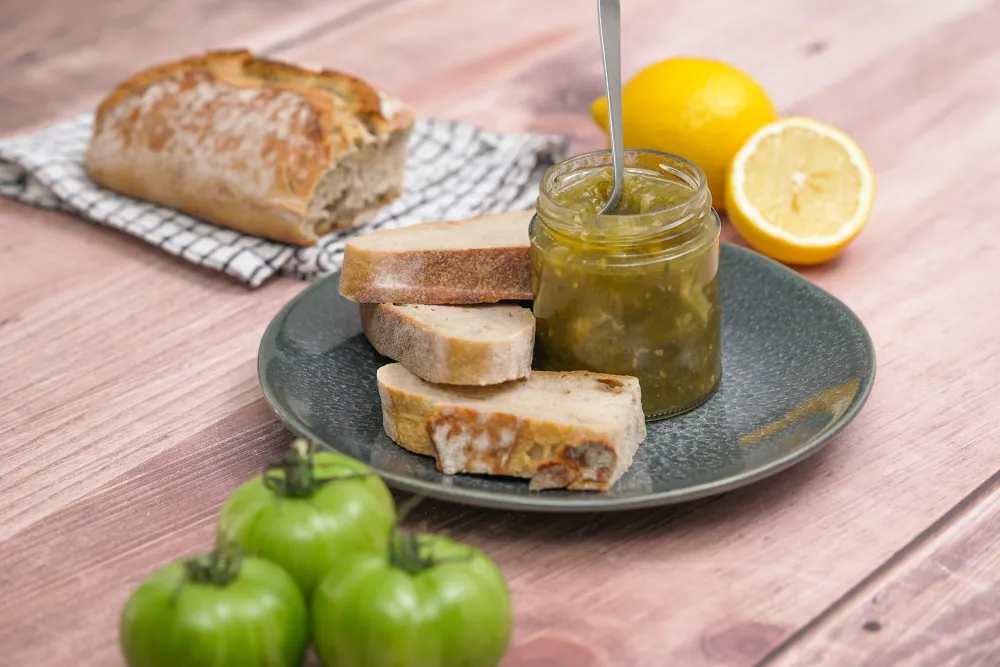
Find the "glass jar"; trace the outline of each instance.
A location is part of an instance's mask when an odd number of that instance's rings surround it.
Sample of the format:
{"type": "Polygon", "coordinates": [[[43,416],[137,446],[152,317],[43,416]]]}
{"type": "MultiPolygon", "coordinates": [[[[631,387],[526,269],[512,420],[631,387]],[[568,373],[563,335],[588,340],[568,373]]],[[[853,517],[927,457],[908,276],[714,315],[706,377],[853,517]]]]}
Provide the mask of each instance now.
{"type": "Polygon", "coordinates": [[[536,323],[535,367],[546,370],[586,370],[638,377],[647,420],[678,414],[698,406],[712,395],[721,377],[720,313],[718,287],[720,220],[713,209],[705,175],[695,164],[676,156],[655,151],[626,150],[626,177],[622,203],[614,215],[598,214],[611,189],[611,155],[605,150],[573,157],[548,169],[542,179],[536,211],[530,227],[536,323]]]}

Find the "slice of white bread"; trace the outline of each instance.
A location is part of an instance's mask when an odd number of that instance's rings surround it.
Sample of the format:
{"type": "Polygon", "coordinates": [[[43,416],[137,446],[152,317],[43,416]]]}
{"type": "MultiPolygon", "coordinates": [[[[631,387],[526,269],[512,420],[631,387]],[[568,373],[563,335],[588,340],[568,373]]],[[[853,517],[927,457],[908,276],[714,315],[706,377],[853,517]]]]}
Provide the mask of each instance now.
{"type": "Polygon", "coordinates": [[[414,374],[429,382],[462,385],[490,385],[527,377],[531,371],[535,325],[535,320],[531,311],[515,304],[498,304],[465,306],[434,305],[360,304],[363,330],[374,348],[381,354],[397,361],[414,374]]]}
{"type": "Polygon", "coordinates": [[[515,211],[457,221],[421,224],[405,228],[379,231],[355,237],[346,243],[339,288],[344,297],[362,303],[456,304],[491,303],[503,300],[529,300],[533,298],[530,265],[529,223],[533,212],[515,211]]]}
{"type": "Polygon", "coordinates": [[[630,377],[583,372],[534,372],[525,380],[484,387],[434,385],[424,381],[397,363],[381,367],[377,373],[385,433],[395,442],[413,453],[436,456],[438,470],[446,474],[466,473],[507,475],[530,478],[530,489],[609,490],[625,473],[646,433],[638,381],[630,377]]]}

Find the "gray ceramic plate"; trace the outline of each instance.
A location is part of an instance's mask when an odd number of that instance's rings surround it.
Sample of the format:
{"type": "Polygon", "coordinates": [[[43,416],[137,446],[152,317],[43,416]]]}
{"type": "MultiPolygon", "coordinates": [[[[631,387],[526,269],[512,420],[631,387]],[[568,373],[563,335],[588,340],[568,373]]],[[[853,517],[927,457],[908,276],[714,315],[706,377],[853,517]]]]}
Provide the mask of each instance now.
{"type": "Polygon", "coordinates": [[[723,316],[723,378],[719,390],[705,405],[685,415],[648,424],[648,435],[628,473],[607,493],[554,491],[528,492],[526,480],[468,475],[445,476],[437,472],[432,459],[412,454],[397,446],[383,433],[375,373],[387,361],[375,352],[361,332],[357,305],[338,296],[338,274],[320,281],[297,296],[277,316],[264,334],[259,353],[259,376],[264,395],[282,420],[295,432],[371,465],[390,485],[424,495],[469,504],[519,510],[572,511],[615,510],[669,504],[715,494],[765,478],[806,458],[817,450],[854,417],[866,399],[873,383],[875,366],[873,346],[865,327],[845,305],[787,268],[744,248],[723,244],[721,266],[721,292],[723,316]]]}

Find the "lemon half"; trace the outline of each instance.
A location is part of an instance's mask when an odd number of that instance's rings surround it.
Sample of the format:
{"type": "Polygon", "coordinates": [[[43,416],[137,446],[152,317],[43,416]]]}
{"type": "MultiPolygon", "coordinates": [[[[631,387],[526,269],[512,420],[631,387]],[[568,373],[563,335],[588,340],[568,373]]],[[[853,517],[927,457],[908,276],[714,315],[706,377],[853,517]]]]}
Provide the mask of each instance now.
{"type": "Polygon", "coordinates": [[[751,135],[730,163],[726,185],[726,208],[733,224],[750,245],[762,253],[785,263],[805,265],[822,263],[836,257],[857,236],[869,219],[874,199],[875,185],[874,173],[861,148],[844,132],[827,124],[809,118],[789,117],[767,124],[751,135]]]}

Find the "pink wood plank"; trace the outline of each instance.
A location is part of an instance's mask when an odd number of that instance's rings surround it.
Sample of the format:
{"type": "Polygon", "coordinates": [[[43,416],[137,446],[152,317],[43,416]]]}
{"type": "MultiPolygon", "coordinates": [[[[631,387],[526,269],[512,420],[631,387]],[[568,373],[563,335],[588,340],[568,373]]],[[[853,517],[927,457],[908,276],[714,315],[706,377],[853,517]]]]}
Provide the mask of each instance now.
{"type": "Polygon", "coordinates": [[[996,664],[1000,649],[1000,547],[1000,473],[932,528],[929,534],[863,583],[827,614],[818,619],[764,664],[768,667],[824,667],[850,664],[859,667],[987,667],[996,664]]]}
{"type": "MultiPolygon", "coordinates": [[[[504,568],[514,594],[518,629],[508,665],[752,665],[818,615],[1000,468],[994,395],[1000,380],[995,288],[999,275],[993,185],[999,177],[1000,48],[991,34],[1000,17],[996,3],[869,3],[865,13],[841,3],[669,3],[635,0],[626,4],[627,68],[679,51],[725,57],[761,77],[783,109],[836,122],[860,139],[878,171],[879,198],[872,224],[840,260],[805,273],[853,306],[870,328],[879,351],[879,380],[864,413],[821,455],[774,480],[697,505],[620,516],[528,517],[430,504],[416,518],[483,546],[504,568]]],[[[280,278],[255,293],[110,231],[0,201],[0,573],[0,640],[14,664],[57,665],[73,654],[80,664],[116,664],[115,617],[132,584],[156,565],[206,546],[213,512],[229,490],[271,458],[288,439],[262,404],[254,370],[257,342],[270,317],[303,285],[280,278]]],[[[585,113],[600,84],[594,19],[572,2],[416,0],[380,6],[280,51],[284,55],[337,66],[367,76],[435,113],[503,128],[573,132],[581,149],[602,143],[585,113]]],[[[79,59],[84,92],[61,97],[51,81],[70,80],[73,43],[29,69],[37,84],[18,82],[36,101],[40,120],[107,86],[104,64],[123,74],[132,58],[79,59]]],[[[289,21],[259,8],[228,22],[232,6],[190,28],[206,42],[241,35],[230,26],[258,25],[261,34],[307,27],[308,7],[289,21]]],[[[165,53],[183,46],[171,40],[155,47],[165,53]]],[[[133,43],[120,54],[149,55],[133,43]]],[[[956,632],[939,642],[973,641],[956,632]]]]}

